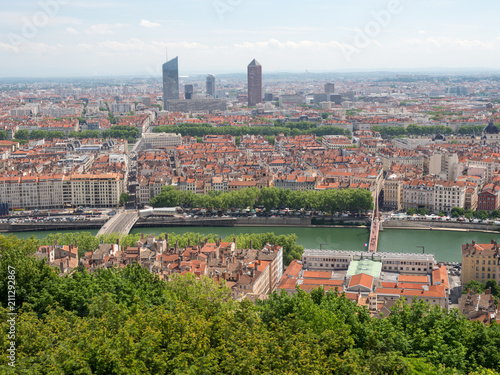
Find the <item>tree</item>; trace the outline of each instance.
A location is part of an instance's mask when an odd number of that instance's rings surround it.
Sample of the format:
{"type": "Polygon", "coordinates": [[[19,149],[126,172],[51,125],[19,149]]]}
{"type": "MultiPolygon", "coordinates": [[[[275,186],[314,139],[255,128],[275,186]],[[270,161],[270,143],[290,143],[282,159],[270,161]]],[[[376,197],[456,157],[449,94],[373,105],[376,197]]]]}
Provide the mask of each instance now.
{"type": "Polygon", "coordinates": [[[469,220],[474,218],[476,214],[476,212],[470,209],[464,214],[465,218],[469,219],[469,220]]]}
{"type": "Polygon", "coordinates": [[[416,214],[417,214],[417,209],[413,208],[409,208],[406,212],[406,213],[408,216],[412,216],[416,214]]]}
{"type": "Polygon", "coordinates": [[[492,279],[488,280],[487,280],[485,284],[485,290],[489,289],[491,290],[491,294],[496,297],[500,297],[500,288],[496,281],[492,279]]]}
{"type": "Polygon", "coordinates": [[[5,130],[0,130],[0,140],[6,140],[8,137],[8,132],[5,130]]]}
{"type": "Polygon", "coordinates": [[[485,284],[482,283],[476,280],[472,280],[467,283],[467,284],[463,286],[462,293],[465,294],[467,293],[468,289],[469,289],[473,291],[477,291],[477,293],[482,293],[485,289],[485,284]]]}
{"type": "Polygon", "coordinates": [[[15,138],[21,140],[27,140],[29,138],[30,132],[28,130],[22,129],[23,130],[18,130],[15,134],[15,138]]]}
{"type": "Polygon", "coordinates": [[[123,205],[128,202],[130,196],[128,195],[130,194],[125,193],[121,193],[120,196],[120,205],[123,205]]]}
{"type": "Polygon", "coordinates": [[[418,209],[417,212],[420,215],[425,216],[423,215],[427,215],[429,214],[429,210],[425,209],[427,208],[422,207],[418,209]]]}
{"type": "Polygon", "coordinates": [[[500,217],[500,211],[495,209],[490,212],[490,218],[495,219],[500,217]]]}
{"type": "Polygon", "coordinates": [[[489,215],[487,211],[483,210],[480,210],[482,211],[477,212],[477,217],[482,220],[485,220],[489,218],[489,215]]]}
{"type": "Polygon", "coordinates": [[[323,119],[327,119],[329,117],[329,113],[322,113],[321,116],[323,119]]]}
{"type": "Polygon", "coordinates": [[[451,210],[451,217],[456,218],[461,217],[465,215],[465,210],[463,208],[459,207],[453,207],[451,210]]]}

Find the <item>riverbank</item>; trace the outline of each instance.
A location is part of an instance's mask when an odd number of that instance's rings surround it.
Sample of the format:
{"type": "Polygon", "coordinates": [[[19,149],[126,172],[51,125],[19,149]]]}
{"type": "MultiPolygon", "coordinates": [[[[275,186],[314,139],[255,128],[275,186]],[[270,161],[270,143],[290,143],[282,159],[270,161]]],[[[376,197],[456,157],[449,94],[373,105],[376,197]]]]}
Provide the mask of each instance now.
{"type": "Polygon", "coordinates": [[[32,223],[14,223],[16,224],[2,223],[0,225],[0,233],[28,232],[39,231],[47,231],[70,230],[74,231],[79,230],[100,229],[106,222],[106,220],[92,220],[90,221],[60,222],[32,223]]]}
{"type": "MultiPolygon", "coordinates": [[[[326,224],[322,225],[312,224],[311,218],[289,217],[250,217],[226,218],[212,217],[208,218],[188,217],[150,217],[139,219],[133,228],[182,227],[267,227],[274,228],[278,227],[301,228],[357,228],[364,229],[369,228],[369,223],[354,219],[345,221],[341,224],[337,221],[333,224],[326,224]]],[[[431,230],[457,232],[468,232],[499,233],[500,229],[493,224],[428,221],[402,220],[390,220],[382,222],[383,229],[431,230]]],[[[0,223],[0,233],[7,233],[33,231],[84,230],[100,229],[107,221],[99,219],[88,221],[58,222],[26,223],[0,223]]]]}
{"type": "MultiPolygon", "coordinates": [[[[160,235],[164,233],[173,233],[180,234],[191,232],[207,235],[212,234],[223,238],[244,233],[263,233],[272,232],[277,235],[295,234],[297,238],[297,244],[310,249],[367,251],[365,245],[369,240],[369,228],[350,226],[344,227],[332,226],[288,227],[251,226],[245,227],[238,226],[224,227],[191,226],[175,227],[169,226],[167,227],[155,227],[133,228],[131,234],[139,233],[160,235]]],[[[421,228],[417,230],[406,228],[399,228],[395,229],[386,229],[380,233],[378,251],[383,252],[416,253],[424,252],[434,254],[437,261],[461,262],[461,245],[473,242],[480,243],[489,243],[493,240],[500,242],[500,233],[492,233],[438,230],[428,230],[423,233],[421,228]]],[[[71,233],[77,230],[66,229],[66,230],[22,232],[10,233],[21,238],[28,238],[32,236],[40,240],[53,233],[71,233]]],[[[88,232],[95,236],[99,230],[95,229],[82,229],[81,231],[88,232]]]]}
{"type": "Polygon", "coordinates": [[[382,222],[383,229],[398,229],[421,230],[437,230],[442,231],[465,232],[500,233],[500,228],[493,224],[448,222],[430,221],[400,220],[390,220],[382,222]]]}

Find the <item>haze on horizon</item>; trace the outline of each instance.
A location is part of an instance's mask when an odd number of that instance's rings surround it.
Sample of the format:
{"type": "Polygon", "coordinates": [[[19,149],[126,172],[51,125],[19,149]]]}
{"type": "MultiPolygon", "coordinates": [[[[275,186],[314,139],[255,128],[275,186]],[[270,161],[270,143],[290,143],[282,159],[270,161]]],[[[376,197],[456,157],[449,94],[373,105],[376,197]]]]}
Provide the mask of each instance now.
{"type": "Polygon", "coordinates": [[[160,3],[150,0],[140,2],[108,0],[29,0],[21,2],[7,2],[0,12],[0,77],[48,77],[129,75],[160,76],[166,48],[170,57],[179,56],[180,74],[231,73],[245,72],[247,64],[255,57],[263,66],[264,72],[319,72],[389,70],[422,70],[430,67],[497,70],[500,57],[500,29],[491,27],[496,24],[500,13],[494,1],[484,1],[479,4],[462,0],[423,0],[416,2],[405,0],[361,0],[350,2],[315,0],[309,2],[248,0],[168,0],[160,3]]]}

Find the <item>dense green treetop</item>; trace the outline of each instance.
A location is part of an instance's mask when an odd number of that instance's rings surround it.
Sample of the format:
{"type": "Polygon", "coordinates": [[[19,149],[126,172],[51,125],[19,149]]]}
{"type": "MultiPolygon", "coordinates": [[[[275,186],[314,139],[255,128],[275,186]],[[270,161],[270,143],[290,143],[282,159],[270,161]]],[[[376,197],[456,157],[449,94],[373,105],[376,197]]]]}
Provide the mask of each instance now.
{"type": "Polygon", "coordinates": [[[319,289],[307,294],[300,290],[294,295],[272,293],[268,299],[255,303],[234,301],[228,285],[203,277],[199,281],[192,273],[184,276],[175,275],[167,283],[138,265],[89,273],[81,269],[68,276],[61,277],[42,261],[30,256],[39,243],[34,239],[20,240],[12,236],[0,236],[0,287],[1,291],[0,322],[0,345],[4,354],[10,343],[5,287],[9,265],[16,269],[16,368],[9,367],[7,355],[0,356],[0,374],[54,374],[368,374],[497,374],[500,363],[500,325],[494,324],[487,326],[467,320],[455,310],[448,311],[416,301],[412,306],[401,301],[394,306],[389,318],[372,318],[365,307],[358,306],[340,294],[319,289]]]}
{"type": "Polygon", "coordinates": [[[249,188],[227,192],[210,192],[204,195],[196,194],[190,191],[177,190],[172,186],[164,186],[160,194],[151,200],[151,206],[156,207],[162,207],[185,206],[194,208],[223,209],[262,206],[268,210],[284,207],[292,209],[312,209],[330,212],[348,211],[357,212],[369,210],[373,205],[372,193],[363,189],[354,189],[315,191],[292,191],[288,189],[279,189],[274,187],[261,189],[249,188]]]}

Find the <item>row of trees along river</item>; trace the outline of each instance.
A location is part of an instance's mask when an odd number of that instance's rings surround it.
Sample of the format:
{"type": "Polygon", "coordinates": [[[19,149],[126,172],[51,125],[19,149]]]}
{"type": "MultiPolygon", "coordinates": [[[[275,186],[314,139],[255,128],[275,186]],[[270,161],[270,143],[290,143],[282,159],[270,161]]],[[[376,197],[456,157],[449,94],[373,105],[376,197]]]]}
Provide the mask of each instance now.
{"type": "Polygon", "coordinates": [[[293,209],[311,209],[329,212],[349,211],[354,212],[366,211],[373,207],[373,201],[372,194],[368,190],[356,189],[313,191],[292,191],[288,189],[279,189],[274,187],[258,189],[250,188],[227,192],[210,192],[204,195],[196,194],[190,191],[177,190],[172,186],[164,186],[161,193],[151,200],[151,206],[156,207],[167,207],[178,206],[216,209],[243,208],[261,206],[268,210],[280,207],[287,207],[293,209]]]}

